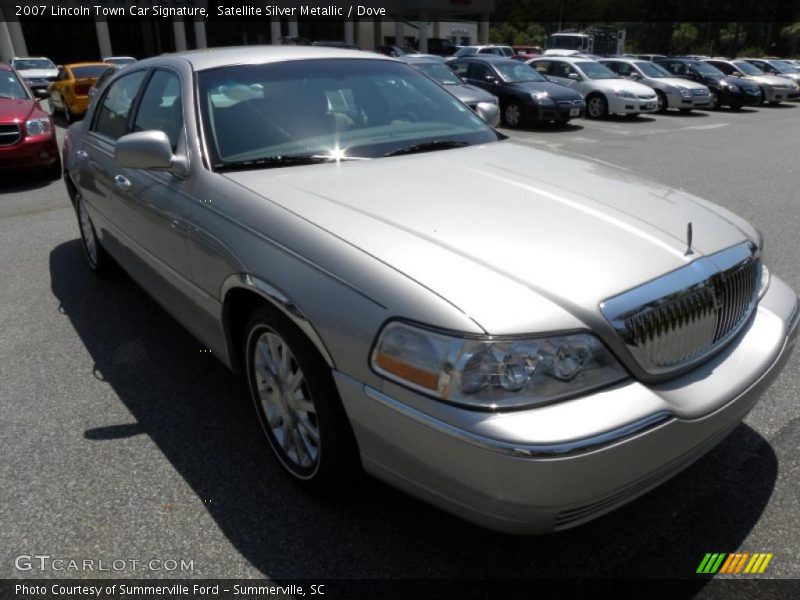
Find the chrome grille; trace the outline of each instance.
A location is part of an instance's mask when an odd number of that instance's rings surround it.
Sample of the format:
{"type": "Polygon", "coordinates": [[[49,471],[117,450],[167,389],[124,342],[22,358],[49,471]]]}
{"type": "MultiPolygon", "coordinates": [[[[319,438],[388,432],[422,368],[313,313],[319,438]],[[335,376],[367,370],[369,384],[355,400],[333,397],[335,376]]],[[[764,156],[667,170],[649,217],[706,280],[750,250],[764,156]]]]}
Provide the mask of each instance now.
{"type": "Polygon", "coordinates": [[[693,88],[690,93],[694,96],[707,96],[710,94],[709,93],[707,89],[697,88],[693,88]]]}
{"type": "Polygon", "coordinates": [[[19,125],[15,124],[0,124],[0,146],[9,146],[18,142],[21,138],[21,129],[19,125]]]}
{"type": "Polygon", "coordinates": [[[760,262],[749,246],[744,245],[701,259],[664,277],[603,303],[600,308],[622,338],[634,358],[649,374],[661,374],[697,362],[721,346],[741,328],[756,304],[761,268],[760,262]]]}

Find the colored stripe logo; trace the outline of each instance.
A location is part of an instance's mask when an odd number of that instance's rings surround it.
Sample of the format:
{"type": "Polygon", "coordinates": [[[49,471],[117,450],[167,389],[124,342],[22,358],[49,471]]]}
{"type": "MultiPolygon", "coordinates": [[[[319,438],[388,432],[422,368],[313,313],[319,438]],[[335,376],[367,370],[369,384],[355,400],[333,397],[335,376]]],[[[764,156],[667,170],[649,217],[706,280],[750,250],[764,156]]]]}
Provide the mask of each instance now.
{"type": "Polygon", "coordinates": [[[728,574],[762,574],[766,569],[773,556],[773,553],[706,553],[695,573],[702,574],[715,574],[719,573],[728,574]]]}

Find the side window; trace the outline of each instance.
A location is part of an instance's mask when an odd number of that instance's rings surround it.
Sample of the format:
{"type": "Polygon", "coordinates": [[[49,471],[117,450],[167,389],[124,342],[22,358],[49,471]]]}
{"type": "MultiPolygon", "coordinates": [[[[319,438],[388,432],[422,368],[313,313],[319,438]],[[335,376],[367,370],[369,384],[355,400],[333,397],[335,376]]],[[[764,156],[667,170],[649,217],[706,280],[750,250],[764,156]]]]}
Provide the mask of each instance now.
{"type": "Polygon", "coordinates": [[[133,101],[136,96],[145,75],[146,71],[137,71],[114,81],[109,87],[107,92],[103,97],[94,126],[93,131],[108,138],[115,140],[127,133],[127,123],[133,101]]]}
{"type": "Polygon", "coordinates": [[[548,74],[548,70],[549,64],[547,61],[538,61],[530,64],[538,72],[543,76],[548,74]]]}
{"type": "Polygon", "coordinates": [[[180,78],[176,74],[163,70],[157,70],[149,81],[142,97],[135,119],[133,131],[158,130],[166,133],[172,146],[173,152],[177,150],[178,143],[183,126],[180,78]]]}
{"type": "Polygon", "coordinates": [[[713,62],[709,64],[711,64],[727,75],[731,75],[736,70],[727,63],[713,62]]]}
{"type": "Polygon", "coordinates": [[[486,65],[478,63],[471,63],[469,67],[469,72],[468,77],[471,79],[481,81],[485,81],[487,76],[492,75],[491,71],[486,65]]]}
{"type": "Polygon", "coordinates": [[[610,63],[609,65],[612,69],[614,71],[621,76],[626,77],[630,77],[633,72],[633,68],[627,63],[610,63]]]}
{"type": "Polygon", "coordinates": [[[468,73],[469,63],[463,62],[454,62],[449,65],[452,70],[453,70],[459,75],[464,78],[466,78],[468,73]]]}
{"type": "Polygon", "coordinates": [[[602,64],[609,69],[614,72],[618,74],[623,75],[623,67],[624,63],[610,62],[604,62],[600,64],[602,64]]]}
{"type": "Polygon", "coordinates": [[[568,63],[562,62],[553,62],[552,75],[556,77],[568,78],[570,73],[574,72],[572,68],[568,63]]]}

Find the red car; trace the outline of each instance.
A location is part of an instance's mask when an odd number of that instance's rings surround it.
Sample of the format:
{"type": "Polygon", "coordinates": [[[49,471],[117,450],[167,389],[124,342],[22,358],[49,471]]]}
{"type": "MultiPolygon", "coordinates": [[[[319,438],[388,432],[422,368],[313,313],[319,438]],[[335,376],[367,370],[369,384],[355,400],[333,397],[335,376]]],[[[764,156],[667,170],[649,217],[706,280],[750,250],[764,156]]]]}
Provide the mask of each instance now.
{"type": "Polygon", "coordinates": [[[62,169],[52,117],[42,110],[33,94],[12,68],[0,63],[0,172],[39,170],[56,179],[61,177],[62,169]]]}

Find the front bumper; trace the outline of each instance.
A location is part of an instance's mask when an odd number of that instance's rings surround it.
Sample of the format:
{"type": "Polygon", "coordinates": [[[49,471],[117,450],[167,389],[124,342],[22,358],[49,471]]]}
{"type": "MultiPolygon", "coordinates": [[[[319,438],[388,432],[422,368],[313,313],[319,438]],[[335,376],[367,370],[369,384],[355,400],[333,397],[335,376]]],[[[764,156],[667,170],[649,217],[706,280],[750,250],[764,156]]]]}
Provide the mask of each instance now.
{"type": "Polygon", "coordinates": [[[43,168],[54,164],[58,159],[58,149],[55,134],[47,136],[42,136],[31,138],[24,138],[19,142],[10,146],[0,146],[0,171],[11,171],[43,168]]]}
{"type": "Polygon", "coordinates": [[[701,108],[710,105],[710,94],[685,97],[674,94],[668,94],[667,96],[669,108],[680,109],[688,109],[701,108]]]}
{"type": "Polygon", "coordinates": [[[610,95],[606,95],[608,102],[608,110],[610,114],[620,114],[624,115],[656,112],[658,106],[658,102],[655,96],[651,99],[645,99],[635,98],[637,99],[626,98],[610,95]]]}
{"type": "Polygon", "coordinates": [[[574,118],[584,117],[585,108],[585,102],[572,102],[561,104],[557,102],[553,102],[549,104],[534,104],[528,105],[526,117],[528,121],[565,121],[574,118]]]}
{"type": "Polygon", "coordinates": [[[762,97],[760,88],[740,88],[740,92],[734,92],[727,88],[722,88],[720,92],[720,104],[732,106],[756,106],[761,103],[762,97]]]}
{"type": "Polygon", "coordinates": [[[585,397],[535,409],[502,413],[477,412],[445,405],[385,381],[379,391],[337,372],[335,379],[359,444],[366,471],[445,510],[486,527],[513,533],[540,533],[568,528],[592,519],[626,503],[668,479],[710,450],[739,424],[781,368],[797,341],[798,299],[787,285],[775,277],[746,329],[723,352],[691,372],[664,384],[649,387],[633,380],[585,397]]]}
{"type": "Polygon", "coordinates": [[[800,98],[800,92],[791,89],[770,87],[764,87],[763,89],[765,93],[764,102],[780,102],[800,98]]]}

